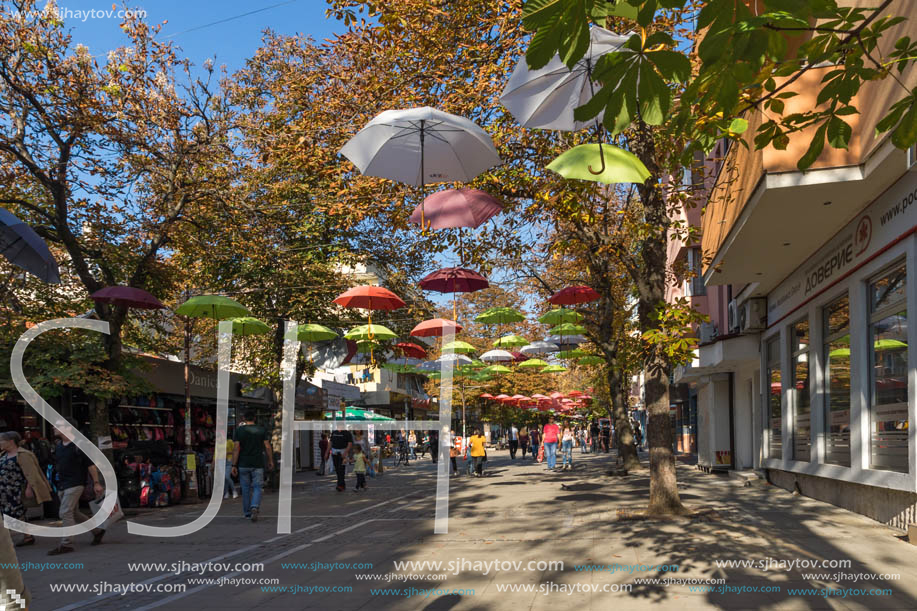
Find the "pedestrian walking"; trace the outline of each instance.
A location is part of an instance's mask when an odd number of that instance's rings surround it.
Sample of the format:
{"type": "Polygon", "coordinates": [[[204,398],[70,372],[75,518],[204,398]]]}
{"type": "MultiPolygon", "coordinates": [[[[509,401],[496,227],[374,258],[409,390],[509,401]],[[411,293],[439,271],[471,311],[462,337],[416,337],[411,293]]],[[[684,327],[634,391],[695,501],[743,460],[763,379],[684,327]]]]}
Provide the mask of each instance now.
{"type": "Polygon", "coordinates": [[[594,418],[590,427],[591,445],[591,449],[592,453],[596,453],[598,449],[599,440],[599,436],[600,430],[597,422],[594,418]]]}
{"type": "Polygon", "coordinates": [[[577,428],[579,444],[581,449],[581,454],[587,454],[587,434],[585,426],[581,426],[577,428]]]}
{"type": "Polygon", "coordinates": [[[563,459],[562,470],[573,470],[573,449],[575,437],[574,430],[569,424],[565,422],[564,425],[561,438],[563,454],[563,459]]]}
{"type": "Polygon", "coordinates": [[[330,438],[332,460],[337,477],[337,483],[336,490],[340,492],[344,491],[346,486],[345,480],[346,468],[344,461],[349,455],[353,446],[353,437],[350,431],[344,429],[343,423],[338,423],[337,430],[333,431],[330,438]]]}
{"type": "Polygon", "coordinates": [[[429,432],[430,438],[430,443],[431,459],[433,463],[437,462],[439,450],[439,432],[434,430],[429,432]]]}
{"type": "Polygon", "coordinates": [[[330,455],[330,444],[327,433],[323,432],[322,431],[319,443],[320,457],[321,462],[316,474],[317,476],[321,476],[325,475],[327,465],[327,461],[330,455]]]}
{"type": "Polygon", "coordinates": [[[408,443],[411,456],[411,458],[415,460],[417,459],[416,451],[417,441],[416,433],[412,430],[409,435],[408,439],[408,443]]]}
{"type": "Polygon", "coordinates": [[[541,442],[541,436],[540,432],[537,427],[533,427],[529,430],[531,442],[531,452],[533,460],[537,460],[538,455],[541,442]]]}
{"type": "Polygon", "coordinates": [[[558,443],[560,436],[560,431],[558,426],[554,421],[554,416],[549,416],[548,423],[544,425],[542,435],[542,441],[544,445],[547,468],[552,471],[556,466],[556,455],[558,443]]]}
{"type": "Polygon", "coordinates": [[[238,498],[238,493],[236,489],[232,474],[232,465],[234,450],[234,443],[232,439],[227,439],[226,444],[226,454],[224,479],[225,487],[223,499],[234,498],[232,499],[238,498]]]}
{"type": "MultiPolygon", "coordinates": [[[[26,505],[35,505],[52,500],[51,488],[34,453],[20,446],[21,438],[16,431],[8,431],[0,434],[0,497],[0,508],[3,514],[19,520],[25,520],[26,505]]],[[[20,547],[35,544],[35,537],[26,533],[23,538],[16,546],[20,547]]]]}
{"type": "Polygon", "coordinates": [[[356,485],[354,491],[355,493],[362,489],[367,489],[366,477],[368,462],[368,457],[364,452],[361,444],[356,444],[353,449],[354,472],[356,476],[356,485]]]}
{"type": "Polygon", "coordinates": [[[602,426],[602,443],[603,451],[607,454],[610,450],[610,437],[611,431],[610,426],[602,426]]]}
{"type": "Polygon", "coordinates": [[[251,410],[246,410],[243,416],[243,423],[235,430],[232,475],[239,477],[242,494],[243,516],[253,522],[257,522],[260,514],[260,505],[263,489],[265,466],[265,453],[267,457],[267,468],[270,472],[274,469],[273,452],[270,443],[270,436],[268,431],[262,426],[255,424],[255,412],[251,410]]]}
{"type": "MultiPolygon", "coordinates": [[[[54,452],[56,469],[58,474],[58,488],[60,499],[59,516],[64,527],[74,526],[90,519],[79,510],[79,501],[85,487],[87,471],[93,483],[93,491],[96,499],[104,494],[104,488],[100,482],[98,469],[72,440],[74,431],[78,428],[76,421],[66,418],[56,422],[54,434],[59,441],[54,452]]],[[[70,537],[63,537],[57,547],[49,552],[48,555],[57,555],[74,552],[70,537]]],[[[97,545],[101,543],[106,530],[97,527],[92,530],[93,537],[91,545],[97,545]]]]}
{"type": "Polygon", "coordinates": [[[519,432],[514,423],[511,423],[508,432],[508,443],[509,447],[510,457],[513,461],[515,459],[518,448],[519,442],[519,432]]]}
{"type": "Polygon", "coordinates": [[[470,455],[474,464],[474,473],[477,478],[483,476],[483,469],[486,458],[486,450],[485,448],[486,438],[481,434],[480,429],[475,429],[474,433],[469,440],[470,455]]]}
{"type": "Polygon", "coordinates": [[[529,432],[527,427],[523,426],[519,431],[519,444],[521,451],[521,456],[524,461],[525,456],[529,446],[529,432]]]}
{"type": "Polygon", "coordinates": [[[450,458],[451,468],[450,477],[459,475],[457,464],[457,457],[461,455],[462,451],[462,444],[463,442],[461,436],[456,437],[454,430],[450,430],[450,440],[452,440],[449,446],[450,450],[450,458]]]}

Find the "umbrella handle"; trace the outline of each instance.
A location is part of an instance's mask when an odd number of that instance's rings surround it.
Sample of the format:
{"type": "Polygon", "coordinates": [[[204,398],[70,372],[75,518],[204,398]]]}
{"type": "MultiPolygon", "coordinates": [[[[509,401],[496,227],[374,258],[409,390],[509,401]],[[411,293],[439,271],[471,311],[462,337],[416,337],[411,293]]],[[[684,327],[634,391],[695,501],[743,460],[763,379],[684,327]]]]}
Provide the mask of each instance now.
{"type": "Polygon", "coordinates": [[[599,143],[599,147],[601,166],[598,171],[594,170],[591,164],[588,166],[588,170],[591,174],[595,175],[599,175],[603,173],[606,169],[606,165],[604,157],[604,154],[601,141],[599,143]]]}

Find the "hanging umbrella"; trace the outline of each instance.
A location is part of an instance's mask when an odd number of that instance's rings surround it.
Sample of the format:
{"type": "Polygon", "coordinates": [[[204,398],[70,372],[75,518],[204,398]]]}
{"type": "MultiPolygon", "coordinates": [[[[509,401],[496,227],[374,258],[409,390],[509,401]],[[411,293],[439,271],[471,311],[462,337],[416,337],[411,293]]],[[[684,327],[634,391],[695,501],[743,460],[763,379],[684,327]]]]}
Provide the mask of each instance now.
{"type": "Polygon", "coordinates": [[[545,338],[545,341],[556,344],[561,348],[565,348],[568,346],[574,346],[586,342],[588,339],[581,335],[571,335],[567,336],[555,335],[550,335],[545,338]]]}
{"type": "Polygon", "coordinates": [[[246,308],[231,298],[217,295],[204,295],[190,298],[175,310],[176,314],[192,318],[210,318],[216,320],[222,320],[239,317],[250,316],[251,314],[246,308]]]}
{"type": "MultiPolygon", "coordinates": [[[[469,182],[483,172],[501,162],[490,136],[471,120],[428,107],[400,110],[390,110],[380,113],[343,146],[340,153],[346,157],[365,175],[381,177],[424,188],[426,184],[438,182],[469,182]]],[[[421,226],[425,228],[424,208],[422,204],[421,213],[421,226]]]]}
{"type": "Polygon", "coordinates": [[[414,373],[417,371],[415,366],[410,364],[398,363],[387,362],[382,365],[382,367],[388,370],[393,371],[397,373],[414,373]]]}
{"type": "Polygon", "coordinates": [[[541,370],[541,373],[555,373],[564,372],[567,370],[563,365],[549,365],[545,367],[541,370]]]}
{"type": "Polygon", "coordinates": [[[483,394],[479,395],[479,398],[488,399],[494,399],[494,396],[489,393],[481,393],[483,394]]]}
{"type": "Polygon", "coordinates": [[[480,356],[480,360],[487,363],[496,362],[502,362],[513,361],[513,356],[510,352],[503,350],[491,350],[480,356]]]}
{"type": "Polygon", "coordinates": [[[557,344],[546,341],[536,341],[521,348],[520,352],[527,355],[538,355],[556,352],[560,349],[557,344]]]}
{"type": "Polygon", "coordinates": [[[612,145],[599,143],[588,143],[579,145],[564,152],[545,167],[568,179],[582,180],[600,182],[604,184],[625,183],[644,183],[650,176],[649,171],[635,154],[612,145]]]}
{"type": "MultiPolygon", "coordinates": [[[[536,393],[532,395],[532,399],[543,400],[547,400],[550,398],[540,393],[536,393]]],[[[547,365],[546,362],[545,365],[547,365]]]]}
{"type": "Polygon", "coordinates": [[[476,347],[466,342],[457,340],[455,341],[444,344],[441,352],[446,353],[450,352],[455,353],[462,353],[464,354],[476,352],[476,347]]]}
{"type": "Polygon", "coordinates": [[[564,359],[575,359],[583,357],[588,356],[587,352],[578,348],[570,350],[566,350],[559,352],[555,355],[557,358],[564,359]]]}
{"type": "Polygon", "coordinates": [[[540,359],[533,358],[519,364],[518,367],[520,369],[539,369],[548,366],[548,363],[540,359]]]}
{"type": "Polygon", "coordinates": [[[144,290],[132,287],[124,286],[110,286],[97,291],[90,295],[90,298],[97,302],[130,308],[151,310],[156,309],[164,309],[165,305],[160,302],[155,296],[144,290]]]}
{"type": "Polygon", "coordinates": [[[416,344],[409,342],[401,342],[394,345],[394,348],[399,350],[407,357],[411,357],[421,359],[425,358],[427,354],[425,349],[416,344]]]}
{"type": "Polygon", "coordinates": [[[466,366],[472,369],[481,369],[486,367],[487,365],[483,361],[475,359],[469,364],[466,366]]]}
{"type": "Polygon", "coordinates": [[[514,309],[509,307],[493,307],[478,315],[474,321],[484,324],[507,324],[524,321],[526,316],[514,309]]]}
{"type": "Polygon", "coordinates": [[[453,321],[439,318],[435,318],[420,323],[414,327],[410,333],[411,336],[420,337],[439,337],[444,335],[447,330],[451,330],[454,335],[462,330],[462,326],[453,321]]]}
{"type": "Polygon", "coordinates": [[[237,317],[229,319],[232,323],[233,334],[242,336],[257,335],[268,333],[271,329],[268,325],[253,317],[246,316],[244,317],[237,317]]]}
{"type": "Polygon", "coordinates": [[[411,224],[421,224],[421,218],[424,213],[429,227],[433,229],[460,228],[476,228],[501,212],[504,208],[494,197],[487,193],[478,189],[461,188],[442,190],[430,195],[414,210],[409,219],[411,224]]]}
{"type": "Polygon", "coordinates": [[[406,306],[405,302],[391,291],[382,287],[369,285],[353,287],[333,300],[334,303],[343,307],[372,310],[385,310],[390,311],[406,306]]]}
{"type": "Polygon", "coordinates": [[[0,253],[12,264],[17,266],[47,283],[60,284],[59,268],[57,263],[44,241],[32,228],[5,209],[0,209],[0,253]]]}
{"type": "Polygon", "coordinates": [[[469,364],[473,361],[468,357],[461,354],[443,354],[433,362],[439,364],[447,362],[451,362],[456,365],[464,365],[469,364]]]}
{"type": "Polygon", "coordinates": [[[510,334],[500,338],[492,344],[496,347],[515,347],[524,346],[530,343],[526,339],[514,334],[510,334]]]}
{"type": "Polygon", "coordinates": [[[491,365],[482,371],[493,374],[502,374],[511,373],[512,371],[511,369],[505,366],[497,364],[498,365],[491,365]]]}
{"type": "Polygon", "coordinates": [[[530,357],[518,351],[511,351],[513,358],[514,362],[522,362],[527,361],[530,357]]]}
{"type": "Polygon", "coordinates": [[[538,318],[538,322],[549,325],[557,325],[565,323],[578,323],[584,318],[582,314],[572,310],[561,308],[557,308],[549,311],[538,318]]]}
{"type": "Polygon", "coordinates": [[[563,337],[569,335],[580,335],[586,332],[583,326],[570,323],[564,323],[556,326],[550,329],[550,333],[554,335],[559,335],[563,337]]]}
{"type": "Polygon", "coordinates": [[[307,343],[315,343],[334,339],[338,337],[338,333],[329,328],[319,324],[310,323],[298,326],[297,333],[297,339],[307,343]]]}
{"type": "Polygon", "coordinates": [[[551,296],[548,301],[555,305],[570,305],[590,302],[599,299],[600,295],[594,290],[586,286],[572,286],[563,289],[551,296]]]}
{"type": "Polygon", "coordinates": [[[377,342],[368,340],[362,340],[360,341],[356,341],[357,350],[355,351],[359,354],[371,354],[375,351],[381,348],[381,344],[377,342]]]}
{"type": "Polygon", "coordinates": [[[428,275],[419,282],[421,289],[453,294],[453,317],[457,319],[455,297],[456,293],[472,292],[488,288],[490,282],[479,273],[469,269],[458,267],[451,267],[438,270],[428,275]]]}
{"type": "Polygon", "coordinates": [[[587,355],[577,359],[577,363],[581,365],[600,365],[605,363],[605,359],[597,355],[587,355]]]}
{"type": "Polygon", "coordinates": [[[383,341],[397,338],[397,334],[384,326],[376,324],[367,324],[352,329],[344,335],[345,339],[349,339],[357,341],[383,341]]]}

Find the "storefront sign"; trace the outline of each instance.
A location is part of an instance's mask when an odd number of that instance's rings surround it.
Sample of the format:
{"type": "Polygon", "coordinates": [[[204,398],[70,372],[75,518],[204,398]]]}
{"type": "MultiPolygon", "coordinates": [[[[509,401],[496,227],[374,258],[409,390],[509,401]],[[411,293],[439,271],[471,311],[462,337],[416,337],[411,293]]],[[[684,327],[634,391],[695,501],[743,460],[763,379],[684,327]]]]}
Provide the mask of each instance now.
{"type": "Polygon", "coordinates": [[[858,265],[872,256],[888,244],[917,225],[917,172],[908,172],[878,199],[861,213],[838,234],[821,248],[797,271],[784,280],[777,288],[768,295],[768,325],[773,324],[810,298],[833,284],[858,265]]]}

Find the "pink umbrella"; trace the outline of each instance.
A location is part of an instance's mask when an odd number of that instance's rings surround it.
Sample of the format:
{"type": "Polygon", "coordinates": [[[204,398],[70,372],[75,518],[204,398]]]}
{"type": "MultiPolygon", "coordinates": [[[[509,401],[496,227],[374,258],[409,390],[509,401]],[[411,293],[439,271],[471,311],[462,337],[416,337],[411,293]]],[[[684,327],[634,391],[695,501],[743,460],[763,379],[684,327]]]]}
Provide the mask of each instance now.
{"type": "Polygon", "coordinates": [[[516,362],[522,362],[530,359],[528,358],[531,358],[521,352],[515,351],[510,352],[513,356],[513,360],[516,362]]]}
{"type": "Polygon", "coordinates": [[[94,301],[113,305],[139,309],[164,309],[165,305],[160,302],[156,297],[144,290],[132,287],[124,286],[110,286],[97,291],[90,296],[94,301]]]}
{"type": "Polygon", "coordinates": [[[417,337],[440,337],[444,335],[446,331],[451,329],[456,334],[462,330],[462,326],[450,320],[437,318],[421,322],[412,329],[410,335],[417,337]]]}
{"type": "Polygon", "coordinates": [[[488,220],[502,211],[502,206],[497,200],[487,193],[478,189],[462,188],[443,190],[430,195],[413,212],[409,219],[410,223],[420,225],[423,212],[429,227],[435,229],[458,228],[466,227],[471,228],[477,228],[488,220]]]}
{"type": "Polygon", "coordinates": [[[428,275],[419,282],[421,289],[453,294],[453,318],[456,318],[455,293],[470,292],[489,288],[489,281],[479,273],[469,269],[458,267],[451,267],[438,270],[428,275]]]}

